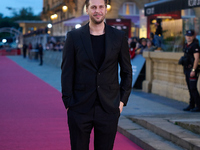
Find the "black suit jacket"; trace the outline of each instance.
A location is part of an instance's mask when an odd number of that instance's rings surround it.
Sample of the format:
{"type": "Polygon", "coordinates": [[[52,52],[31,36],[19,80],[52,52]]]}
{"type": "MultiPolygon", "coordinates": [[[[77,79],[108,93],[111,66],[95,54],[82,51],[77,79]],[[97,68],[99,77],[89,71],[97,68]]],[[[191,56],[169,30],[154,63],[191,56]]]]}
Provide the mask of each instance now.
{"type": "Polygon", "coordinates": [[[62,90],[62,97],[65,107],[81,113],[87,112],[92,108],[97,97],[99,98],[100,102],[105,110],[109,113],[114,113],[119,112],[119,104],[121,100],[126,106],[131,89],[132,77],[132,67],[131,69],[129,50],[127,40],[124,33],[107,25],[105,27],[105,31],[106,35],[105,40],[105,58],[103,63],[99,69],[98,69],[93,56],[92,47],[89,28],[89,23],[84,26],[78,29],[68,32],[67,37],[63,51],[63,59],[61,68],[62,70],[61,78],[62,90]],[[121,81],[119,85],[118,78],[118,63],[120,66],[120,71],[121,81]]]}

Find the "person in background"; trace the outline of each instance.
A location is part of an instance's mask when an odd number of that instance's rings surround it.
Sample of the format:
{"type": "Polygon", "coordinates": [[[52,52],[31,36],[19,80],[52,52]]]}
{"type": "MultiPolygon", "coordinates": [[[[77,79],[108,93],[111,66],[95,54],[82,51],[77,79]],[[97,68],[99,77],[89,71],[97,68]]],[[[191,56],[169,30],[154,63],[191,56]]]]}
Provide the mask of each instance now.
{"type": "Polygon", "coordinates": [[[181,58],[185,58],[180,61],[179,59],[179,64],[182,64],[184,68],[184,72],[190,96],[190,99],[189,106],[183,109],[184,111],[199,112],[200,112],[200,96],[197,88],[198,76],[199,75],[198,66],[200,49],[198,44],[196,43],[195,39],[195,35],[194,30],[187,30],[185,35],[186,41],[186,42],[183,52],[184,50],[184,56],[181,58]]]}
{"type": "Polygon", "coordinates": [[[23,57],[26,58],[27,49],[27,45],[25,44],[23,44],[23,57]]]}
{"type": "Polygon", "coordinates": [[[137,50],[136,48],[136,54],[142,54],[144,49],[147,47],[147,40],[145,38],[141,38],[140,42],[141,40],[141,44],[137,50]]]}
{"type": "Polygon", "coordinates": [[[137,37],[133,37],[132,40],[131,46],[135,48],[136,49],[138,49],[141,44],[139,43],[141,42],[139,42],[137,37]]]}
{"type": "Polygon", "coordinates": [[[161,47],[163,43],[162,27],[161,24],[162,20],[161,19],[157,19],[157,21],[155,25],[156,25],[156,31],[154,37],[155,43],[156,48],[157,46],[157,50],[161,50],[161,47]]]}
{"type": "Polygon", "coordinates": [[[31,58],[31,54],[30,53],[32,49],[32,45],[33,44],[29,43],[28,48],[28,55],[30,60],[31,58]]]}
{"type": "Polygon", "coordinates": [[[46,42],[45,49],[46,50],[50,50],[50,42],[48,42],[47,44],[46,42]]]}
{"type": "Polygon", "coordinates": [[[32,48],[32,44],[30,42],[28,46],[29,52],[32,48]]]}
{"type": "Polygon", "coordinates": [[[150,38],[149,39],[154,47],[155,45],[155,40],[154,35],[151,31],[150,36],[150,38]]]}
{"type": "Polygon", "coordinates": [[[132,38],[128,38],[128,43],[130,49],[131,46],[132,38]]]}
{"type": "Polygon", "coordinates": [[[43,64],[43,49],[42,44],[39,44],[38,49],[38,50],[40,57],[40,64],[38,65],[42,66],[43,64]]]}
{"type": "Polygon", "coordinates": [[[147,46],[143,51],[143,52],[146,51],[153,51],[157,48],[154,46],[153,47],[152,41],[149,39],[147,39],[147,46]]]}
{"type": "Polygon", "coordinates": [[[134,40],[132,39],[134,38],[130,38],[128,42],[129,44],[129,49],[130,57],[132,60],[135,56],[135,50],[136,44],[134,40]]]}

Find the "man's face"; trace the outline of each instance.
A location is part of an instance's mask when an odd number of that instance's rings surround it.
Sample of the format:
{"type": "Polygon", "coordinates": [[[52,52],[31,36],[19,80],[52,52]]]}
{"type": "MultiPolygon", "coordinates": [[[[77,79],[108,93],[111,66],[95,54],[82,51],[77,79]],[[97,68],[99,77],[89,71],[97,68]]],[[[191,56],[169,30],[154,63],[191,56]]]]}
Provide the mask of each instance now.
{"type": "Polygon", "coordinates": [[[142,45],[145,46],[147,45],[147,42],[146,41],[142,41],[142,45]]]}
{"type": "Polygon", "coordinates": [[[151,47],[152,45],[151,41],[148,41],[147,44],[148,47],[151,47]]]}
{"type": "Polygon", "coordinates": [[[90,0],[89,3],[89,5],[87,9],[86,8],[86,12],[87,12],[89,16],[91,21],[96,24],[99,24],[103,22],[105,18],[105,16],[107,12],[107,10],[106,5],[104,0],[90,0]]]}
{"type": "Polygon", "coordinates": [[[194,38],[194,36],[185,36],[187,43],[189,43],[193,42],[194,38]]]}

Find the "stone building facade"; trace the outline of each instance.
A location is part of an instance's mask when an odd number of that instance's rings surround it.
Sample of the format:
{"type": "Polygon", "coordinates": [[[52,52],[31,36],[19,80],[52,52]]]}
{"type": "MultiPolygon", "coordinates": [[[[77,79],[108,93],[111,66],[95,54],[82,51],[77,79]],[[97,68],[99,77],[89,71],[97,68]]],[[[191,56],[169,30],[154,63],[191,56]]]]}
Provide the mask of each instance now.
{"type": "MultiPolygon", "coordinates": [[[[51,21],[53,26],[52,29],[52,35],[55,36],[65,36],[67,32],[74,28],[74,24],[73,26],[67,25],[64,24],[65,21],[69,21],[70,19],[77,18],[81,16],[86,15],[85,8],[85,0],[43,0],[43,6],[42,19],[45,21],[51,21]],[[63,9],[63,8],[68,8],[64,10],[63,9]]],[[[108,4],[110,4],[111,8],[108,12],[106,18],[107,19],[112,19],[123,18],[127,16],[139,16],[139,10],[144,8],[144,4],[147,3],[151,2],[156,0],[108,0],[108,4]]],[[[132,26],[134,27],[135,26],[134,22],[132,22],[132,26]]]]}

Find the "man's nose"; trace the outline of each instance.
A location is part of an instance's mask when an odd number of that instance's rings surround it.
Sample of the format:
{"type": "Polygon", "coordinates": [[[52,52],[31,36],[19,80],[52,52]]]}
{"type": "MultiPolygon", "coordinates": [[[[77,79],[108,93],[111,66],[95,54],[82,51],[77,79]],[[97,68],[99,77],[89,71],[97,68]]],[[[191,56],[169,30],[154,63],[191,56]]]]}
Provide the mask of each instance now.
{"type": "Polygon", "coordinates": [[[100,12],[100,8],[98,6],[96,9],[96,12],[100,12]]]}

